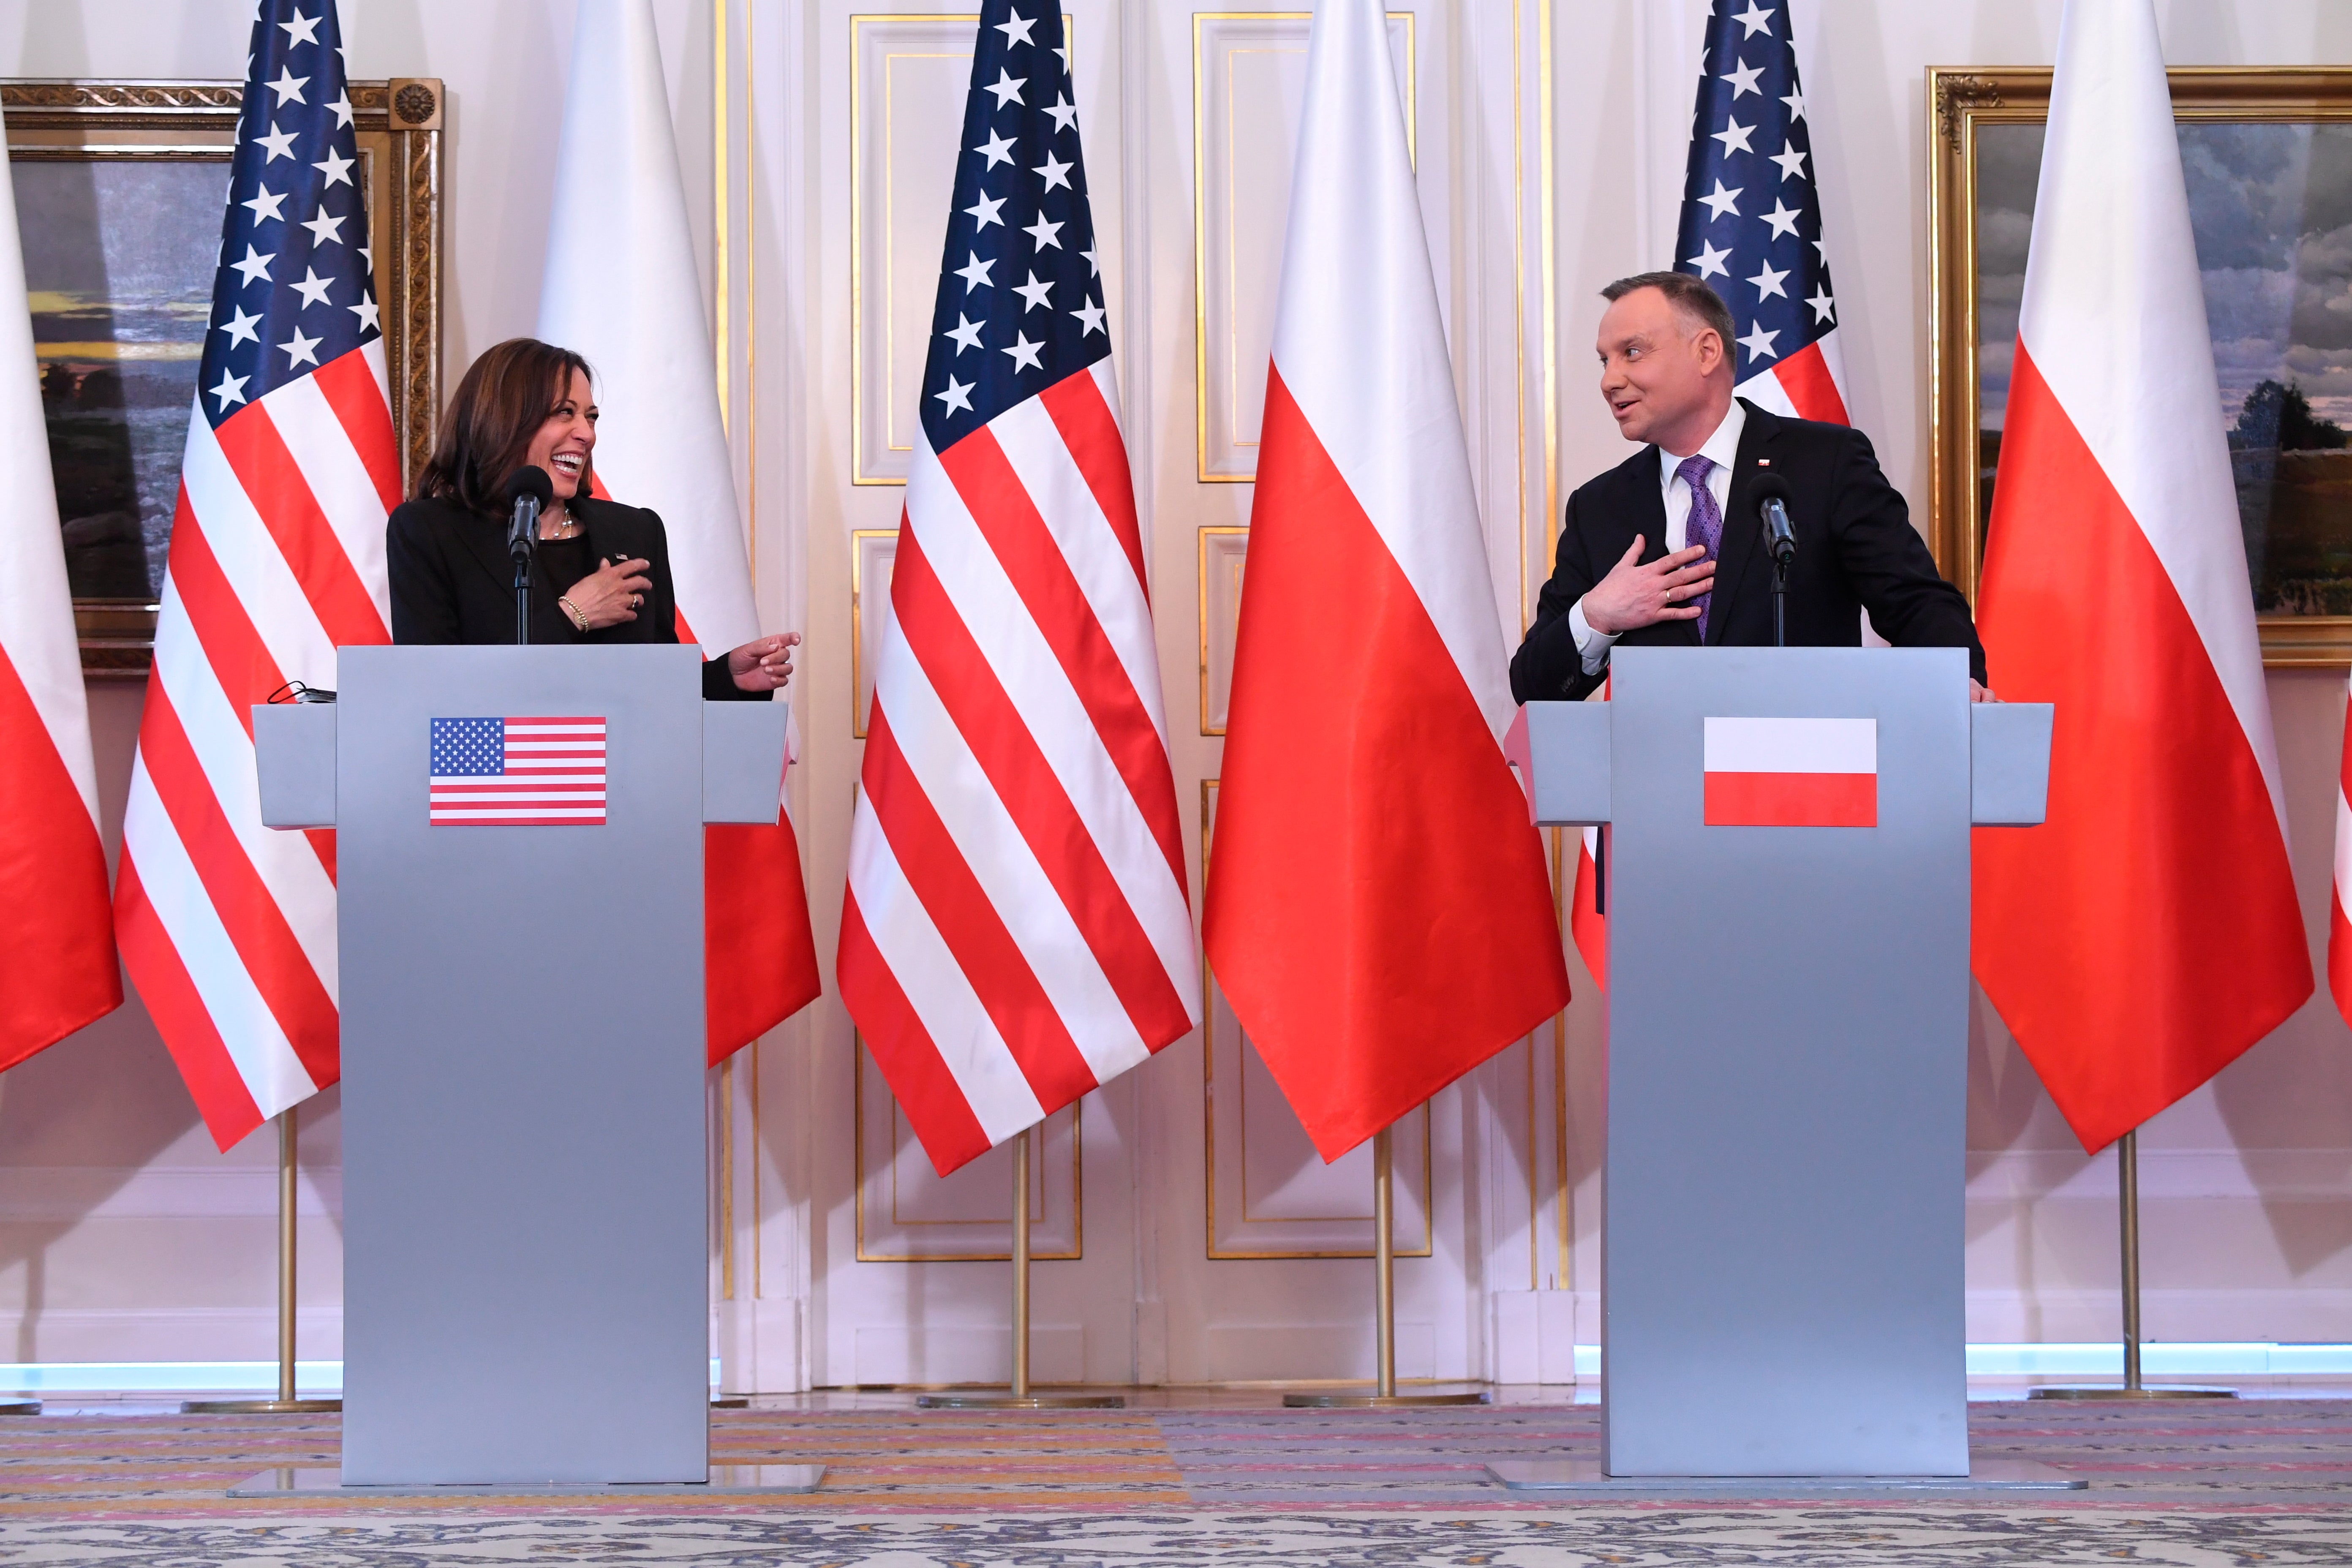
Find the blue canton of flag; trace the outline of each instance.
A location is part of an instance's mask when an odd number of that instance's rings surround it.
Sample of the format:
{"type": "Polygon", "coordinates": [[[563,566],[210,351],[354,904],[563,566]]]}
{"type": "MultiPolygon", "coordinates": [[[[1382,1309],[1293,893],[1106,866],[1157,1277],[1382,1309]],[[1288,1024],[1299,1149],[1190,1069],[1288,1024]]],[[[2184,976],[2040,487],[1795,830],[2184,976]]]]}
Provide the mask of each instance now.
{"type": "Polygon", "coordinates": [[[923,426],[934,452],[940,452],[1013,405],[1111,353],[1058,0],[1029,0],[1026,16],[1008,0],[984,0],[921,402],[923,426]]]}
{"type": "Polygon", "coordinates": [[[237,408],[380,336],[360,166],[335,6],[325,1],[263,0],[257,5],[212,315],[200,376],[200,405],[215,427],[237,408]]]}
{"type": "Polygon", "coordinates": [[[436,776],[500,776],[505,770],[503,721],[497,718],[432,719],[430,772],[436,776]]]}
{"type": "Polygon", "coordinates": [[[1737,327],[1737,379],[1740,394],[1776,412],[1843,424],[1847,422],[1835,337],[1836,309],[1822,239],[1821,205],[1787,3],[1768,6],[1759,0],[1714,0],[1707,28],[1675,255],[1675,269],[1706,279],[1729,306],[1737,327]]]}

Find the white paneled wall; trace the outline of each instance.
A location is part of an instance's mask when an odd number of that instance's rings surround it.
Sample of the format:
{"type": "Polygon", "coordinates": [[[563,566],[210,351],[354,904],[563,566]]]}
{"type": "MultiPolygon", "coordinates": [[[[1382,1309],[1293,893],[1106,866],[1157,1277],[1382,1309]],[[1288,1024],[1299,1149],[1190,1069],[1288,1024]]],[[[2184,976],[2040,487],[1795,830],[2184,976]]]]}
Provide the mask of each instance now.
{"type": "MultiPolygon", "coordinates": [[[[971,5],[856,0],[656,0],[765,618],[809,637],[794,689],[802,756],[792,783],[823,955],[837,923],[849,814],[961,110],[971,5]]],[[[1423,197],[1485,515],[1498,617],[1514,635],[1546,569],[1552,520],[1567,489],[1625,454],[1590,387],[1600,284],[1669,260],[1703,16],[1700,0],[1392,0],[1390,36],[1407,86],[1423,197]]],[[[1065,0],[1195,888],[1211,829],[1303,47],[1304,8],[1065,0]]],[[[1049,1125],[1034,1182],[1039,1376],[1117,1382],[1360,1376],[1370,1369],[1368,1160],[1319,1164],[1207,980],[1208,1027],[1049,1125]]],[[[924,1163],[830,994],[715,1079],[713,1317],[733,1388],[1001,1378],[1008,1364],[1009,1170],[1000,1155],[941,1182],[924,1163]]],[[[271,1352],[270,1141],[215,1154],[137,1005],[0,1080],[0,1360],[261,1358],[271,1352]]],[[[1602,1016],[1582,972],[1569,1014],[1444,1094],[1400,1135],[1400,1369],[1406,1376],[1565,1378],[1572,1344],[1594,1341],[1602,1016]]],[[[2142,1136],[2148,1331],[2158,1339],[2346,1340],[2352,1305],[2352,1037],[2320,1001],[2142,1136]]],[[[2049,61],[2058,0],[1793,0],[1857,418],[1915,505],[1927,502],[1926,68],[2049,61]]],[[[341,0],[354,76],[439,75],[449,83],[448,372],[534,321],[572,0],[341,0]]],[[[2115,1335],[2112,1167],[2076,1150],[1996,1018],[1979,1006],[1970,1048],[1969,1275],[1973,1340],[2102,1340],[2115,1335]]],[[[0,75],[231,78],[240,70],[250,0],[143,0],[132,28],[117,0],[0,0],[0,75]]],[[[2317,0],[2158,0],[2174,63],[2287,64],[2352,59],[2352,9],[2317,0]]],[[[2297,868],[2315,949],[2323,931],[2343,682],[2330,672],[2272,676],[2297,868]]],[[[304,1131],[304,1355],[339,1353],[338,1133],[331,1093],[304,1131]]],[[[140,691],[93,689],[109,831],[118,822],[140,691]]]]}

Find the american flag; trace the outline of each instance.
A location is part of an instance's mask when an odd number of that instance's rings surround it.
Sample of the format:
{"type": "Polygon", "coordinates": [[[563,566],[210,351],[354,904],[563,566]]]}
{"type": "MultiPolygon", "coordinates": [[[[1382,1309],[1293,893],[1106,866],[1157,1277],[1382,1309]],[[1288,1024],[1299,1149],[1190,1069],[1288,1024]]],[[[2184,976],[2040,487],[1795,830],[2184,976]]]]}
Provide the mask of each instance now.
{"type": "MultiPolygon", "coordinates": [[[[1767,7],[1759,0],[1713,0],[1700,70],[1687,177],[1675,249],[1675,269],[1706,279],[1729,306],[1737,329],[1738,395],[1777,414],[1842,425],[1849,424],[1832,286],[1822,240],[1821,208],[1788,4],[1767,7]]],[[[1598,871],[1600,831],[1582,830],[1570,921],[1570,931],[1596,982],[1606,988],[1606,931],[1598,871]]],[[[1864,617],[1865,640],[1874,637],[1864,617]]]]}
{"type": "Polygon", "coordinates": [[[116,930],[125,965],[221,1147],[339,1079],[333,836],[275,832],[260,824],[248,709],[290,679],[332,689],[338,646],[388,642],[383,533],[402,482],[387,395],[360,161],[332,0],[261,0],[257,8],[210,321],[186,446],[116,883],[116,930]]]}
{"type": "Polygon", "coordinates": [[[912,468],[906,495],[853,832],[837,972],[843,997],[930,1158],[944,1174],[1191,1031],[1197,1022],[1199,977],[1140,538],[1117,407],[1105,303],[1059,10],[1052,0],[986,0],[982,8],[912,468]]]}
{"type": "Polygon", "coordinates": [[[543,717],[433,718],[430,721],[429,823],[434,826],[601,826],[606,822],[606,721],[602,717],[543,717]]]}
{"type": "Polygon", "coordinates": [[[1837,333],[1836,306],[1823,245],[1821,206],[1788,5],[1767,6],[1759,0],[1714,0],[1702,61],[1686,183],[1675,249],[1675,268],[1706,279],[1728,303],[1737,326],[1738,394],[1777,413],[1843,425],[1849,423],[1837,333]]]}

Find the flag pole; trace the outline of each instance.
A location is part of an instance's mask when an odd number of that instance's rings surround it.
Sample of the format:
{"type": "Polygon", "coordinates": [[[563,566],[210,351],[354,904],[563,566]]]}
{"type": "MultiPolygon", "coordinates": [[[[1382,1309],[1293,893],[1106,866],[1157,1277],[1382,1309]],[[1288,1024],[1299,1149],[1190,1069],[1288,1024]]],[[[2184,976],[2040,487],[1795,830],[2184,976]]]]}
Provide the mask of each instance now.
{"type": "Polygon", "coordinates": [[[2145,1386],[2142,1377],[2140,1240],[2136,1130],[2123,1133],[2117,1141],[2119,1232],[2121,1256],[2123,1381],[2122,1386],[2054,1386],[2033,1388],[2030,1397],[2037,1399],[2102,1400],[2192,1399],[2237,1398],[2235,1389],[2214,1387],[2145,1386]]]}
{"type": "Polygon", "coordinates": [[[1393,1126],[1381,1128],[1373,1138],[1374,1188],[1373,1207],[1375,1279],[1375,1391],[1370,1394],[1311,1392],[1285,1394],[1284,1405],[1294,1408],[1376,1407],[1479,1405],[1489,1403],[1485,1392],[1398,1394],[1396,1383],[1393,1219],[1393,1126]]]}
{"type": "Polygon", "coordinates": [[[305,1399],[298,1397],[296,1387],[297,1152],[295,1110],[290,1106],[278,1115],[278,1382],[276,1398],[187,1401],[181,1405],[184,1414],[308,1414],[341,1412],[341,1399],[305,1399]]]}
{"type": "Polygon", "coordinates": [[[1010,1393],[1012,1403],[1018,1405],[1030,1400],[1030,1304],[1031,1232],[1028,1196],[1031,1135],[1026,1129],[1015,1140],[1013,1152],[1013,1368],[1010,1393]]]}
{"type": "Polygon", "coordinates": [[[1030,1344],[1031,1311],[1030,1273],[1032,1261],[1029,1194],[1032,1129],[1025,1129],[1013,1141],[1013,1375],[1006,1394],[927,1393],[917,1399],[919,1409],[1035,1409],[1122,1408],[1127,1403],[1123,1394],[1036,1394],[1032,1390],[1030,1344]]]}

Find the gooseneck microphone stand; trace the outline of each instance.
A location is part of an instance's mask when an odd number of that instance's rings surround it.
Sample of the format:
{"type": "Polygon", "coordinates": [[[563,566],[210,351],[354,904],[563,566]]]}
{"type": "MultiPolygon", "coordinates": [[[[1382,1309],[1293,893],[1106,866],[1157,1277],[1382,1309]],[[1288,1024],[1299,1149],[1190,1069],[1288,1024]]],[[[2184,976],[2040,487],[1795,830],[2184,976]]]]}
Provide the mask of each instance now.
{"type": "Polygon", "coordinates": [[[540,506],[537,498],[526,494],[516,499],[508,547],[514,565],[514,588],[517,609],[517,645],[527,646],[530,642],[530,580],[540,506]]]}
{"type": "Polygon", "coordinates": [[[503,488],[511,508],[507,545],[514,568],[514,588],[517,610],[517,646],[530,645],[530,581],[541,510],[552,495],[551,481],[544,470],[534,465],[519,468],[503,488]]]}
{"type": "Polygon", "coordinates": [[[1798,547],[1788,512],[1789,491],[1784,480],[1775,474],[1764,476],[1759,482],[1758,510],[1765,548],[1773,563],[1773,605],[1774,647],[1786,648],[1785,615],[1789,568],[1798,547]]]}

